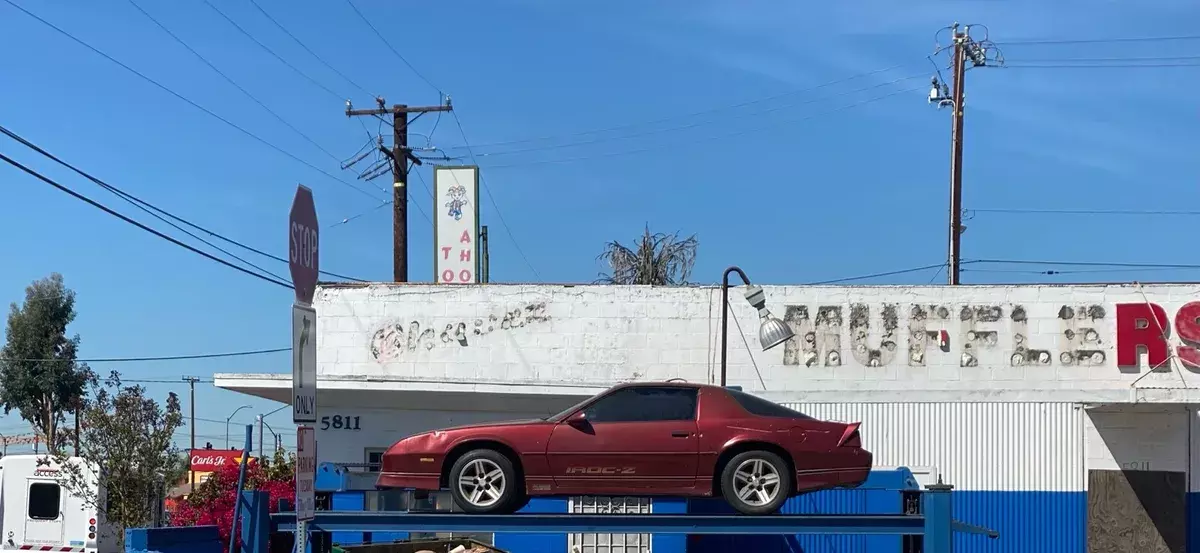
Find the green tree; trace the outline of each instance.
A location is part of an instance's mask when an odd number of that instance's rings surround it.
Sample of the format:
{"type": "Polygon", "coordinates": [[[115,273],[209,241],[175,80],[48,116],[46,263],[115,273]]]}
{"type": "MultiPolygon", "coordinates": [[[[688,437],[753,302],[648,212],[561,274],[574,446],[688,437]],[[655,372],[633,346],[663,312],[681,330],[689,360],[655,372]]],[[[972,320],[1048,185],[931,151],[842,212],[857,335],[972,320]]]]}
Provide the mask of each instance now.
{"type": "MultiPolygon", "coordinates": [[[[164,406],[147,396],[142,386],[124,386],[115,370],[104,382],[93,384],[93,397],[87,400],[80,414],[82,420],[79,456],[102,467],[101,475],[105,496],[103,502],[97,493],[91,490],[85,474],[78,470],[68,470],[67,489],[105,513],[107,519],[115,527],[116,535],[108,537],[123,545],[124,528],[149,526],[167,491],[187,469],[187,458],[174,446],[173,435],[184,423],[179,397],[174,393],[169,393],[164,406]]],[[[58,456],[65,459],[65,451],[59,450],[58,456]]]]}
{"type": "Polygon", "coordinates": [[[598,259],[609,266],[610,272],[600,274],[600,278],[595,282],[606,284],[633,285],[682,285],[687,283],[695,262],[698,239],[694,234],[686,238],[680,238],[679,234],[651,233],[648,225],[633,247],[628,247],[616,241],[606,244],[598,259]]]}
{"type": "Polygon", "coordinates": [[[6,415],[16,408],[53,450],[62,444],[57,429],[65,420],[64,412],[77,410],[89,384],[95,382],[95,375],[87,365],[76,361],[80,340],[79,335],[67,336],[67,327],[76,318],[75,293],[64,286],[61,274],[53,273],[49,277],[36,281],[26,288],[23,306],[11,305],[6,328],[7,340],[0,354],[0,403],[6,415]]]}

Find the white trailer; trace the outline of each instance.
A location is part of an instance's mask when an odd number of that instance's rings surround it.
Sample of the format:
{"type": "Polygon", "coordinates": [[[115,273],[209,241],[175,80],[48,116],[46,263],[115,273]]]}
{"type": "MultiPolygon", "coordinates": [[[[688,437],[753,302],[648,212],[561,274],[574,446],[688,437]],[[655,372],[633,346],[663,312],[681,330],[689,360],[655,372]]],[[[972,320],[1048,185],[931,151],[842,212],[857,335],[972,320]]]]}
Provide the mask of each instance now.
{"type": "Polygon", "coordinates": [[[82,553],[110,553],[114,548],[102,544],[116,545],[115,536],[101,535],[112,530],[104,522],[97,505],[104,502],[103,491],[99,484],[99,472],[97,466],[78,457],[67,458],[65,462],[76,467],[86,489],[81,493],[73,493],[70,474],[52,455],[11,455],[0,458],[0,549],[82,553]]]}

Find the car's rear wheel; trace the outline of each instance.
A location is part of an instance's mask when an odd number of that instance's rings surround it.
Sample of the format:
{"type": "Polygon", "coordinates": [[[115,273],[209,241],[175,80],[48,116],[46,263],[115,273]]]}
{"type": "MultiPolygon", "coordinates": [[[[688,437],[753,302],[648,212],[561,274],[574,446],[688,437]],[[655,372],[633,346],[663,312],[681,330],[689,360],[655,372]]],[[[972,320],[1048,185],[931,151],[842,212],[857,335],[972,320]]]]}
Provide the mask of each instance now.
{"type": "Polygon", "coordinates": [[[721,476],[721,492],[728,503],[735,509],[743,514],[758,515],[775,513],[792,494],[793,482],[790,466],[778,455],[769,451],[754,450],[740,453],[736,455],[726,463],[721,476]]]}
{"type": "Polygon", "coordinates": [[[477,449],[468,452],[458,458],[452,467],[449,476],[449,484],[455,502],[464,512],[478,514],[499,514],[512,512],[522,499],[523,483],[519,482],[512,460],[502,453],[491,449],[477,449]]]}

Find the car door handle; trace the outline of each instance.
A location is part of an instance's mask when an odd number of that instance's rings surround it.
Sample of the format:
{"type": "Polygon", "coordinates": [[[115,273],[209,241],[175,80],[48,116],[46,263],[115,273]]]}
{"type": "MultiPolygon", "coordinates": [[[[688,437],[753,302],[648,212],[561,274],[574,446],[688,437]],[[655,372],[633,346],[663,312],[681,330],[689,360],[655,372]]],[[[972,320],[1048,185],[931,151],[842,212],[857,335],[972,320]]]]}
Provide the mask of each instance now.
{"type": "Polygon", "coordinates": [[[682,431],[673,431],[671,434],[672,437],[679,438],[685,438],[690,436],[690,432],[682,431]]]}

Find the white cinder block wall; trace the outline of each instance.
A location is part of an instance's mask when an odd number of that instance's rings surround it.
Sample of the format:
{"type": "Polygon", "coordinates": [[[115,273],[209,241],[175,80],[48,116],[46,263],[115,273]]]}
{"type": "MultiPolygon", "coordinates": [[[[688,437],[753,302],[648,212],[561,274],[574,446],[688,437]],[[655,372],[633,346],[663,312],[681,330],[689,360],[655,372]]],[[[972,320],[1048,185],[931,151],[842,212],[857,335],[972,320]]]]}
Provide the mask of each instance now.
{"type": "MultiPolygon", "coordinates": [[[[1117,367],[1118,306],[1158,305],[1166,318],[1171,350],[1180,344],[1176,317],[1187,302],[1200,296],[1200,285],[1093,285],[1085,286],[839,287],[766,286],[768,307],[797,331],[797,339],[764,353],[758,349],[756,312],[743,300],[741,287],[731,290],[731,304],[736,317],[730,324],[729,383],[785,401],[929,400],[936,401],[1129,401],[1131,384],[1150,369],[1144,351],[1135,366],[1117,367]]],[[[681,378],[696,382],[716,382],[720,297],[718,288],[568,285],[492,285],[480,286],[379,284],[362,286],[324,286],[317,291],[319,373],[408,381],[442,381],[606,387],[617,381],[681,378]]],[[[1139,380],[1137,387],[1195,387],[1200,381],[1191,370],[1165,370],[1139,380]]]]}

